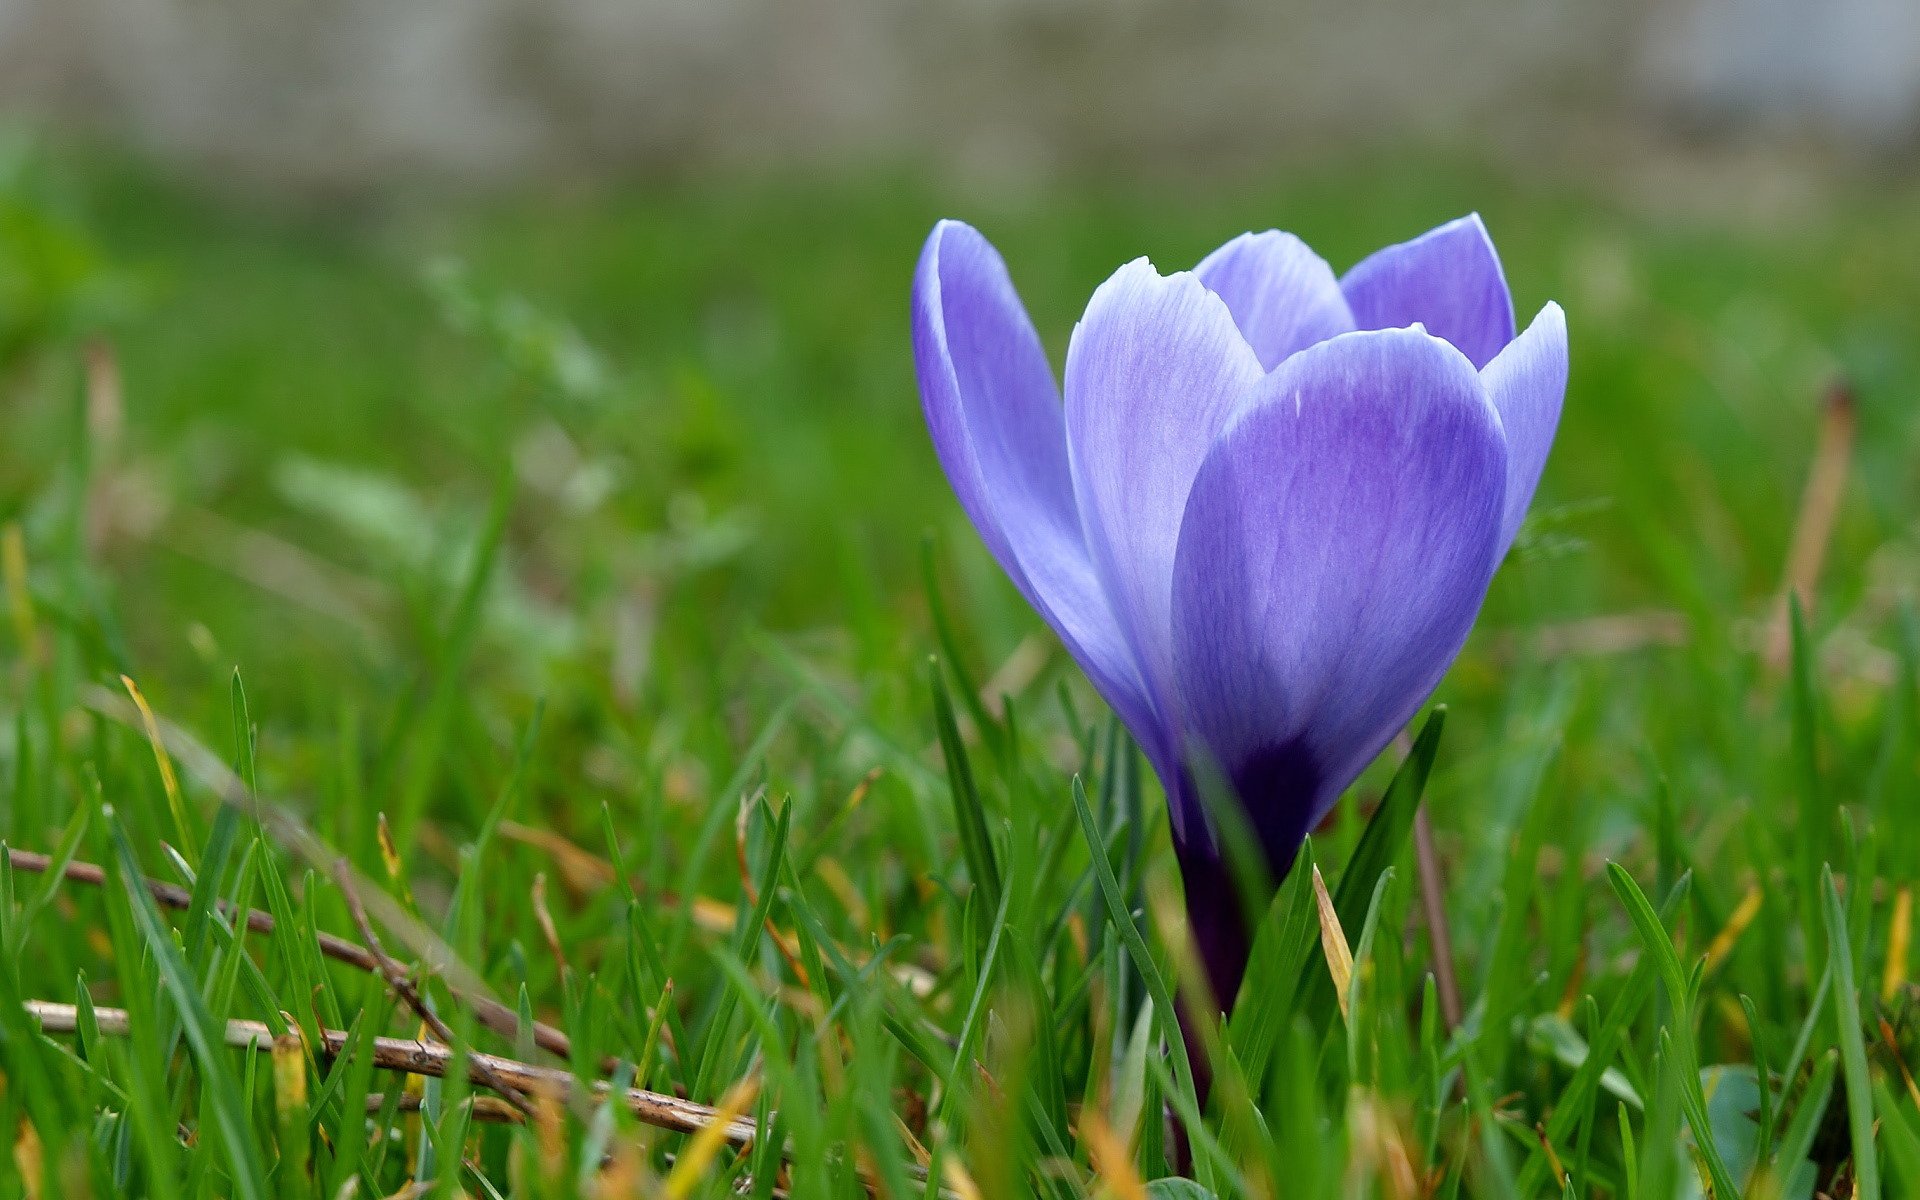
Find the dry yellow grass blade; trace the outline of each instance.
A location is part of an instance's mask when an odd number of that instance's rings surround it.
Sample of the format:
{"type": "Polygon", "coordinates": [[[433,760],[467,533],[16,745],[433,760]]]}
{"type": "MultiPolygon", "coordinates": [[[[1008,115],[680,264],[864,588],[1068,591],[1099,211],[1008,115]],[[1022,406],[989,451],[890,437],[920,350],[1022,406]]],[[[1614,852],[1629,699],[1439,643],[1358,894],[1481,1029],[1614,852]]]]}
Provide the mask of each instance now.
{"type": "Polygon", "coordinates": [[[1334,906],[1319,869],[1316,865],[1312,871],[1312,883],[1318,916],[1323,949],[1332,978],[1343,1022],[1349,1022],[1349,992],[1353,969],[1351,951],[1334,906]]]}
{"type": "Polygon", "coordinates": [[[1148,1200],[1148,1192],[1135,1167],[1129,1148],[1094,1108],[1082,1109],[1079,1132],[1089,1151],[1096,1175],[1106,1187],[1105,1194],[1116,1200],[1148,1200]]]}
{"type": "Polygon", "coordinates": [[[964,1165],[954,1155],[943,1158],[943,1169],[942,1173],[945,1187],[961,1200],[985,1200],[978,1185],[964,1165]]]}
{"type": "Polygon", "coordinates": [[[1764,897],[1761,889],[1756,885],[1750,887],[1722,929],[1710,944],[1705,954],[1705,970],[1710,973],[1719,967],[1731,952],[1738,939],[1762,909],[1764,897]]]}
{"type": "Polygon", "coordinates": [[[1899,1047],[1899,1041],[1896,1031],[1883,1015],[1877,1019],[1882,1041],[1899,1072],[1903,1083],[1916,1108],[1920,1110],[1920,1087],[1906,1063],[1899,1047]]]}
{"type": "Polygon", "coordinates": [[[930,1166],[932,1157],[930,1152],[896,1112],[892,1117],[895,1130],[920,1167],[924,1169],[930,1166]]]}
{"type": "Polygon", "coordinates": [[[31,1122],[23,1116],[19,1123],[17,1136],[13,1148],[14,1163],[23,1187],[23,1195],[29,1200],[40,1200],[44,1166],[44,1150],[39,1134],[31,1122]]]}
{"type": "Polygon", "coordinates": [[[530,891],[530,902],[532,910],[552,958],[564,970],[569,966],[563,945],[547,902],[546,876],[544,872],[536,872],[530,891]]]}
{"type": "Polygon", "coordinates": [[[271,1056],[276,1105],[283,1111],[292,1110],[304,1111],[308,1101],[308,1094],[304,1045],[298,1024],[289,1026],[289,1032],[273,1041],[271,1049],[271,1056]]]}
{"type": "Polygon", "coordinates": [[[156,716],[137,686],[129,676],[123,674],[119,677],[139,713],[156,761],[163,785],[182,845],[181,849],[191,861],[198,858],[198,854],[185,809],[183,795],[156,716]]]}
{"type": "MultiPolygon", "coordinates": [[[[1418,1177],[1402,1131],[1390,1108],[1373,1089],[1355,1088],[1349,1099],[1350,1155],[1347,1176],[1347,1193],[1353,1195],[1379,1194],[1391,1200],[1417,1200],[1421,1193],[1418,1177]]],[[[1560,1179],[1563,1174],[1556,1159],[1554,1163],[1555,1177],[1560,1179]]]]}
{"type": "Polygon", "coordinates": [[[759,1083],[757,1078],[750,1076],[733,1085],[716,1108],[711,1122],[696,1133],[664,1182],[661,1194],[667,1200],[685,1200],[704,1177],[721,1148],[728,1144],[727,1130],[732,1123],[743,1115],[758,1093],[759,1083]]]}
{"type": "Polygon", "coordinates": [[[1882,980],[1881,995],[1883,1002],[1891,1002],[1908,976],[1908,958],[1911,942],[1913,895],[1909,886],[1901,888],[1896,894],[1889,927],[1887,956],[1882,980]]]}

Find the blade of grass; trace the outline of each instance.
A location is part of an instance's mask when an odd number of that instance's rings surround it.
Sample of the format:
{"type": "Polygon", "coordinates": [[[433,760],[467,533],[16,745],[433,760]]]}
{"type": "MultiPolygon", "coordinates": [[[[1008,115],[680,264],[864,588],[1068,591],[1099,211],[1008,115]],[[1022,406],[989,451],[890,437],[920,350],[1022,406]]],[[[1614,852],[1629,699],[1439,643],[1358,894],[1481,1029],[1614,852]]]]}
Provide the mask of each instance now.
{"type": "MultiPolygon", "coordinates": [[[[1518,1186],[1521,1195],[1536,1195],[1550,1166],[1544,1151],[1545,1144],[1563,1144],[1582,1115],[1593,1106],[1605,1072],[1611,1065],[1628,1030],[1653,993],[1657,979],[1654,958],[1648,954],[1636,964],[1597,1033],[1590,1035],[1588,1055],[1560,1095],[1548,1119],[1543,1142],[1535,1146],[1519,1177],[1518,1186]]],[[[1660,916],[1663,927],[1682,910],[1690,889],[1691,873],[1684,873],[1676,881],[1663,904],[1660,916]]]]}
{"type": "Polygon", "coordinates": [[[964,663],[957,638],[940,589],[937,569],[935,536],[930,532],[921,541],[921,558],[922,580],[937,641],[947,668],[952,673],[959,690],[961,701],[990,750],[998,754],[1003,748],[1003,731],[986,708],[979,689],[964,663]]]}
{"type": "Polygon", "coordinates": [[[1256,932],[1245,981],[1228,1021],[1227,1040],[1245,1068],[1249,1083],[1257,1092],[1265,1079],[1286,1028],[1296,1015],[1294,1000],[1319,928],[1310,878],[1318,870],[1310,837],[1303,845],[1299,855],[1256,932]]]}
{"type": "Polygon", "coordinates": [[[963,853],[972,879],[981,890],[989,907],[999,906],[1002,883],[982,799],[977,788],[967,752],[960,736],[942,666],[938,660],[930,659],[927,668],[937,730],[947,769],[949,786],[963,853]]]}
{"type": "Polygon", "coordinates": [[[1793,851],[1800,894],[1800,913],[1805,944],[1810,947],[1820,944],[1822,901],[1820,891],[1821,865],[1829,859],[1829,843],[1833,809],[1825,800],[1817,753],[1817,714],[1811,649],[1800,598],[1797,593],[1789,594],[1791,738],[1798,801],[1797,822],[1793,851]]]}
{"type": "MultiPolygon", "coordinates": [[[[778,892],[777,883],[790,831],[793,803],[787,802],[775,814],[759,888],[759,899],[741,927],[734,954],[743,962],[751,962],[766,932],[767,920],[778,892]]],[[[693,1093],[696,1097],[708,1096],[719,1078],[728,1053],[736,1004],[736,994],[727,990],[718,1004],[704,1034],[702,1052],[694,1078],[693,1093]]]]}
{"type": "Polygon", "coordinates": [[[1177,1106],[1197,1116],[1200,1109],[1195,1089],[1193,1070],[1177,1020],[1173,996],[1129,910],[1119,884],[1105,855],[1100,830],[1079,777],[1072,781],[1072,794],[1092,861],[1093,870],[1111,922],[1133,960],[1156,1011],[1156,1019],[1167,1042],[1172,1062],[1177,1106]]]}
{"type": "Polygon", "coordinates": [[[105,813],[116,853],[117,873],[137,929],[159,971],[162,987],[172,1000],[195,1063],[206,1082],[204,1092],[232,1171],[231,1182],[241,1200],[267,1200],[268,1189],[251,1128],[241,1104],[238,1084],[232,1077],[221,1036],[216,1031],[203,999],[141,879],[139,866],[126,833],[109,807],[105,813]]]}
{"type": "Polygon", "coordinates": [[[1895,1094],[1885,1081],[1876,1079],[1874,1083],[1874,1093],[1883,1136],[1895,1173],[1909,1190],[1920,1186],[1920,1129],[1907,1111],[1911,1106],[1895,1094]]]}
{"type": "Polygon", "coordinates": [[[1810,1155],[1816,1137],[1822,1128],[1839,1066],[1838,1051],[1828,1050],[1816,1065],[1800,1103],[1780,1142],[1774,1168],[1777,1188],[1784,1190],[1795,1170],[1810,1155]]]}
{"type": "Polygon", "coordinates": [[[1706,1100],[1700,1083],[1697,1045],[1693,1015],[1699,971],[1689,978],[1683,970],[1669,934],[1631,875],[1617,863],[1608,863],[1609,880],[1632,921],[1648,954],[1652,956],[1667,990],[1674,1014],[1672,1043],[1680,1091],[1680,1104],[1717,1196],[1735,1197],[1740,1194],[1715,1142],[1706,1100]]]}
{"type": "Polygon", "coordinates": [[[1880,1200],[1879,1164],[1874,1139],[1872,1083],[1865,1051],[1858,992],[1846,917],[1830,868],[1822,868],[1821,881],[1828,946],[1835,990],[1835,1018],[1847,1098],[1856,1197],[1860,1200],[1880,1200]]]}

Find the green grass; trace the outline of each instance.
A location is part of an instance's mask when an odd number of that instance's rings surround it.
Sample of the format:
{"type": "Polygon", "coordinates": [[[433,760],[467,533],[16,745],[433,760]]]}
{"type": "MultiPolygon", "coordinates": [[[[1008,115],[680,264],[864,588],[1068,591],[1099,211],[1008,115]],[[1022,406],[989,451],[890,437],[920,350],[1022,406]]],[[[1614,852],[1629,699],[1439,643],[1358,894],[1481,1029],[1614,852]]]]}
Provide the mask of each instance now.
{"type": "Polygon", "coordinates": [[[1920,193],[1864,178],[1771,229],[1660,214],[1611,189],[1423,156],[1322,163],[1283,178],[1206,192],[1062,185],[1017,201],[964,200],[909,175],[596,187],[454,204],[422,198],[295,210],[199,194],[111,157],[14,143],[0,157],[0,497],[7,607],[0,709],[0,832],[10,848],[101,867],[96,884],[17,866],[0,873],[0,1195],[294,1196],[422,1194],[928,1196],[927,1170],[963,1195],[1130,1196],[1188,1152],[1213,1195],[1591,1197],[1920,1193],[1920,997],[1895,923],[1919,878],[1920,312],[1920,193]],[[967,216],[999,243],[1056,354],[1092,286],[1137,253],[1179,266],[1242,228],[1292,227],[1339,264],[1471,208],[1494,229],[1524,314],[1553,297],[1568,309],[1575,363],[1566,417],[1533,520],[1445,688],[1446,728],[1397,787],[1381,762],[1312,842],[1356,970],[1336,997],[1304,865],[1268,913],[1245,1001],[1209,1043],[1217,1085],[1201,1112],[1165,1006],[1183,976],[1177,881],[1155,786],[1088,688],[968,531],[927,446],[908,358],[907,283],[920,240],[938,215],[967,216]],[[1856,391],[1859,434],[1820,581],[1784,661],[1764,653],[1827,383],[1844,374],[1856,391]],[[378,976],[322,954],[323,938],[367,940],[340,884],[342,856],[384,946],[452,1032],[455,1071],[423,1082],[377,1063],[375,1036],[418,1037],[423,1024],[378,976]],[[718,1153],[591,1096],[605,1078],[713,1106],[732,1095],[767,1135],[718,1153]],[[1464,1021],[1444,1021],[1408,823],[1421,794],[1433,821],[1464,1021]],[[570,1103],[532,1092],[526,1121],[456,1069],[474,1051],[536,1064],[576,1080],[570,1103]],[[40,1032],[23,1001],[75,1006],[71,1032],[40,1032]],[[161,721],[172,791],[121,674],[161,721]],[[527,1017],[571,1036],[565,1059],[535,1045],[527,1017]],[[227,1047],[230,1019],[261,1023],[258,1050],[227,1047]],[[177,888],[155,905],[138,874],[177,888]]]}

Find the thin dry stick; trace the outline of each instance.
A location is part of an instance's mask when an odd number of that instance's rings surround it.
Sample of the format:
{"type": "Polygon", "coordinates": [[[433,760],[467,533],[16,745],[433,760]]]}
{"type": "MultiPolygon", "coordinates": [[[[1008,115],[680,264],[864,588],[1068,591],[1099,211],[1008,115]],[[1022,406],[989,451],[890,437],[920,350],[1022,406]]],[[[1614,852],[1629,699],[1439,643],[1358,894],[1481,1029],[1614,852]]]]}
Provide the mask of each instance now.
{"type": "MultiPolygon", "coordinates": [[[[518,1039],[518,1016],[512,1009],[491,998],[453,989],[472,1008],[483,1025],[509,1039],[518,1039]]],[[[364,946],[321,931],[317,935],[319,950],[326,957],[372,974],[382,974],[379,960],[364,946]]],[[[143,877],[143,883],[160,907],[186,911],[193,900],[189,890],[164,881],[143,877]]],[[[536,1020],[533,1031],[536,1045],[563,1059],[571,1058],[571,1041],[563,1031],[536,1020]]],[[[47,873],[53,866],[50,856],[8,847],[7,854],[12,870],[37,874],[47,873]]],[[[68,882],[102,887],[106,877],[103,867],[89,862],[69,861],[61,874],[68,882]]],[[[271,936],[277,927],[273,915],[254,908],[244,914],[248,931],[271,936]]],[[[221,901],[218,908],[231,919],[237,912],[229,902],[221,901]]]]}
{"type": "Polygon", "coordinates": [[[1444,885],[1427,807],[1423,802],[1416,810],[1414,828],[1418,874],[1442,1016],[1448,1033],[1457,1028],[1463,1019],[1463,1007],[1455,970],[1452,940],[1444,900],[1444,885]]]}
{"type": "MultiPolygon", "coordinates": [[[[737,1115],[721,1122],[718,1109],[670,1095],[631,1086],[616,1093],[608,1082],[595,1082],[585,1097],[598,1101],[615,1093],[635,1119],[654,1128],[690,1135],[717,1125],[724,1141],[738,1147],[749,1147],[759,1132],[753,1118],[737,1115]]],[[[475,1052],[464,1055],[470,1083],[495,1088],[488,1075],[525,1093],[552,1097],[557,1103],[568,1104],[582,1091],[571,1072],[475,1052]]],[[[376,1068],[406,1074],[443,1078],[462,1058],[451,1047],[428,1041],[378,1036],[366,1047],[376,1068]]],[[[80,1014],[75,1005],[28,999],[23,1006],[45,1035],[76,1033],[80,1014]]],[[[224,1041],[228,1047],[254,1053],[270,1053],[275,1036],[264,1022],[231,1018],[225,1026],[224,1041]]],[[[131,1018],[125,1009],[97,1007],[92,1011],[97,1029],[103,1036],[124,1037],[130,1033],[131,1018]]],[[[336,1058],[351,1048],[355,1035],[345,1030],[321,1029],[316,1052],[336,1058]]],[[[503,1106],[488,1106],[482,1119],[521,1120],[520,1113],[503,1106]]],[[[880,1194],[877,1178],[863,1167],[857,1172],[869,1194],[880,1194]]],[[[925,1169],[909,1164],[906,1169],[910,1179],[925,1183],[925,1169]]],[[[959,1200],[953,1191],[942,1186],[939,1200],[959,1200]]]]}
{"type": "MultiPolygon", "coordinates": [[[[572,1072],[471,1051],[464,1056],[472,1083],[496,1089],[489,1075],[523,1093],[548,1094],[565,1103],[580,1091],[572,1072]]],[[[380,1036],[373,1039],[369,1050],[376,1068],[415,1075],[442,1077],[462,1056],[449,1046],[427,1041],[380,1036]]],[[[620,1097],[637,1120],[654,1127],[681,1133],[694,1133],[713,1123],[715,1109],[669,1095],[628,1087],[620,1097]]],[[[28,999],[24,1007],[46,1034],[70,1034],[76,1032],[78,1016],[76,1006],[28,999]]],[[[227,1022],[224,1041],[229,1047],[257,1053],[270,1053],[274,1033],[262,1022],[235,1018],[227,1022]]],[[[100,1032],[108,1036],[127,1036],[131,1019],[124,1009],[98,1007],[94,1011],[100,1032]]],[[[322,1029],[317,1050],[329,1056],[340,1056],[351,1047],[354,1035],[344,1030],[322,1029]]],[[[740,1145],[749,1144],[757,1132],[751,1118],[739,1117],[723,1125],[725,1140],[740,1145]]],[[[594,1084],[590,1096],[597,1100],[609,1094],[609,1085],[603,1082],[594,1084]]]]}
{"type": "MultiPolygon", "coordinates": [[[[336,864],[336,877],[346,898],[352,918],[387,985],[417,1014],[443,1043],[452,1044],[458,1040],[452,1030],[426,1002],[409,978],[407,970],[386,954],[356,890],[351,886],[349,862],[343,858],[336,864]]],[[[497,1092],[525,1115],[531,1116],[532,1108],[519,1089],[499,1077],[486,1062],[487,1056],[475,1054],[473,1062],[476,1075],[488,1087],[497,1092]]]]}
{"type": "MultiPolygon", "coordinates": [[[[503,1124],[522,1124],[525,1119],[521,1112],[510,1104],[491,1096],[475,1095],[468,1098],[464,1103],[473,1119],[481,1122],[503,1124]]],[[[425,1095],[416,1093],[404,1093],[394,1098],[382,1093],[370,1093],[365,1100],[365,1109],[368,1115],[378,1115],[390,1101],[398,1113],[418,1113],[424,1108],[425,1095]]]]}
{"type": "Polygon", "coordinates": [[[1789,596],[1797,596],[1804,611],[1811,610],[1814,592],[1844,493],[1856,427],[1856,405],[1853,391],[1846,379],[1836,379],[1823,396],[1820,425],[1813,464],[1804,489],[1765,646],[1766,662],[1777,671],[1785,666],[1790,648],[1789,596]]]}

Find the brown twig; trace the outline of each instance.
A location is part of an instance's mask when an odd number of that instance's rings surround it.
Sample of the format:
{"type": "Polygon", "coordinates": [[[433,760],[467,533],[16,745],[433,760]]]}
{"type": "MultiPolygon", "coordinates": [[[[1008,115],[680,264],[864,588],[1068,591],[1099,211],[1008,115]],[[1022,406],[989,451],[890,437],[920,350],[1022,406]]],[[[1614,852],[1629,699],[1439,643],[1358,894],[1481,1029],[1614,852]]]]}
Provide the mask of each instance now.
{"type": "MultiPolygon", "coordinates": [[[[425,1000],[408,976],[407,970],[385,953],[351,878],[350,865],[343,857],[336,865],[336,879],[346,899],[350,914],[376,964],[377,970],[391,988],[421,1019],[441,1041],[450,1045],[458,1040],[452,1030],[425,1000]]],[[[532,1108],[519,1088],[503,1079],[492,1068],[486,1055],[472,1056],[473,1069],[478,1080],[498,1093],[525,1115],[531,1116],[532,1108]]]]}
{"type": "MultiPolygon", "coordinates": [[[[456,988],[455,992],[472,1007],[481,1024],[508,1039],[518,1039],[519,1018],[512,1009],[488,997],[462,992],[456,988]]],[[[381,974],[379,960],[363,945],[321,931],[315,935],[322,955],[372,974],[381,974]]],[[[191,892],[177,885],[143,876],[143,883],[160,907],[184,911],[192,906],[191,892]]],[[[570,1038],[561,1030],[536,1020],[533,1031],[536,1046],[566,1060],[572,1056],[570,1038]]],[[[13,870],[43,875],[54,866],[50,856],[7,847],[8,860],[13,870]]],[[[102,887],[106,877],[103,867],[89,862],[69,861],[61,873],[68,882],[102,887]]],[[[268,936],[274,933],[277,925],[271,913],[249,908],[244,917],[248,931],[268,936]]],[[[232,903],[221,901],[218,909],[231,920],[237,915],[232,903]]]]}
{"type": "MultiPolygon", "coordinates": [[[[522,1124],[525,1120],[523,1114],[511,1104],[491,1096],[473,1095],[464,1102],[473,1119],[481,1122],[503,1124],[522,1124]]],[[[397,1113],[418,1113],[424,1108],[425,1096],[417,1093],[403,1093],[394,1097],[381,1093],[372,1093],[366,1096],[365,1111],[369,1116],[378,1115],[391,1101],[397,1113]]]]}
{"type": "MultiPolygon", "coordinates": [[[[497,1090],[495,1079],[522,1093],[547,1094],[567,1103],[582,1091],[571,1072],[477,1052],[461,1055],[449,1046],[428,1041],[377,1036],[367,1048],[377,1069],[441,1078],[464,1056],[471,1082],[497,1090]]],[[[635,1118],[646,1125],[679,1133],[695,1133],[713,1123],[715,1109],[694,1102],[638,1088],[626,1088],[620,1097],[635,1118]]],[[[229,1047],[259,1053],[270,1052],[274,1034],[264,1022],[233,1018],[226,1023],[224,1041],[229,1047]]],[[[28,999],[24,1007],[46,1034],[70,1034],[76,1031],[78,1015],[76,1006],[28,999]]],[[[102,1035],[127,1036],[132,1023],[125,1009],[97,1007],[93,1011],[102,1035]]],[[[332,1058],[351,1049],[356,1035],[344,1030],[322,1029],[316,1050],[332,1058]]],[[[739,1146],[751,1142],[757,1131],[751,1118],[739,1117],[725,1124],[723,1131],[726,1140],[739,1146]]],[[[590,1099],[608,1096],[610,1086],[602,1081],[592,1086],[590,1099]]]]}
{"type": "MultiPolygon", "coordinates": [[[[468,1098],[463,1105],[473,1120],[484,1123],[517,1125],[525,1123],[526,1118],[512,1106],[494,1097],[475,1095],[468,1098]]],[[[417,1093],[403,1093],[393,1096],[381,1093],[371,1093],[365,1099],[365,1111],[370,1116],[379,1115],[392,1103],[395,1112],[405,1114],[419,1113],[425,1108],[425,1097],[417,1093]]],[[[621,1162],[614,1152],[603,1153],[599,1163],[602,1171],[617,1170],[621,1162]]],[[[787,1200],[788,1190],[776,1183],[768,1193],[775,1200],[787,1200]]],[[[748,1194],[751,1176],[746,1176],[736,1185],[735,1194],[748,1194]]],[[[668,1152],[663,1157],[666,1168],[671,1169],[679,1159],[677,1155],[668,1152]]],[[[622,1188],[607,1190],[603,1183],[603,1194],[623,1195],[632,1193],[622,1188]]]]}
{"type": "MultiPolygon", "coordinates": [[[[470,1082],[497,1090],[496,1079],[524,1093],[550,1097],[563,1105],[576,1098],[602,1100],[613,1094],[640,1123],[675,1133],[696,1134],[716,1124],[724,1141],[740,1148],[751,1145],[759,1131],[751,1117],[734,1116],[723,1121],[717,1108],[632,1086],[616,1092],[607,1081],[596,1082],[584,1094],[571,1072],[475,1052],[464,1055],[470,1082]]],[[[364,1044],[376,1068],[398,1073],[442,1078],[463,1058],[449,1046],[427,1041],[379,1036],[364,1044]]],[[[23,1007],[44,1034],[73,1034],[78,1030],[79,1013],[75,1005],[28,999],[23,1007]]],[[[270,1053],[275,1035],[264,1022],[233,1018],[226,1023],[223,1040],[228,1047],[255,1053],[270,1053]]],[[[97,1007],[92,1010],[96,1027],[103,1036],[121,1037],[129,1035],[132,1020],[125,1009],[97,1007]]],[[[316,1052],[336,1058],[353,1047],[356,1035],[346,1030],[321,1029],[316,1052]]],[[[474,1099],[478,1119],[524,1120],[517,1110],[474,1099]]],[[[880,1194],[879,1182],[870,1170],[861,1168],[858,1173],[869,1194],[880,1194]]],[[[909,1178],[925,1183],[925,1169],[908,1164],[909,1178]]],[[[956,1192],[941,1186],[940,1200],[958,1200],[956,1192]]]]}

